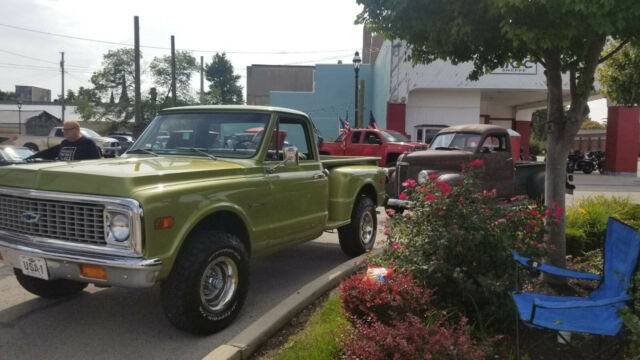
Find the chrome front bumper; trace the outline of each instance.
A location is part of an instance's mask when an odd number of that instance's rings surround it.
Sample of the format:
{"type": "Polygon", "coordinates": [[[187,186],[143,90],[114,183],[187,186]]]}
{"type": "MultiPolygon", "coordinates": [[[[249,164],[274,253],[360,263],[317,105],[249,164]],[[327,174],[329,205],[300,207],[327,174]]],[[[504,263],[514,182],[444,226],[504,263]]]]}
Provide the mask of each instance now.
{"type": "Polygon", "coordinates": [[[156,282],[163,262],[158,259],[147,259],[71,251],[41,246],[37,248],[32,244],[17,242],[0,237],[0,253],[5,264],[20,269],[20,255],[44,258],[46,262],[50,280],[65,279],[95,284],[101,286],[114,286],[136,288],[152,287],[156,282]],[[108,280],[102,280],[84,277],[80,274],[78,265],[81,264],[102,266],[106,271],[108,280]]]}

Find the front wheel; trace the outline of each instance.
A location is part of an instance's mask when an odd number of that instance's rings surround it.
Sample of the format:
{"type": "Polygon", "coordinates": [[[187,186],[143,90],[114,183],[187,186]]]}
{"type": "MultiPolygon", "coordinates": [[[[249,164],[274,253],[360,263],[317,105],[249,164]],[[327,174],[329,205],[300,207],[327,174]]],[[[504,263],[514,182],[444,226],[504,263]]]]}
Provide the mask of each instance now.
{"type": "Polygon", "coordinates": [[[166,315],[173,325],[185,331],[200,334],[210,334],[218,331],[229,325],[238,314],[246,298],[249,280],[249,264],[247,251],[239,239],[232,234],[216,231],[203,231],[190,236],[177,258],[171,273],[161,286],[161,301],[166,315]]]}
{"type": "Polygon", "coordinates": [[[585,163],[582,169],[583,173],[588,174],[592,173],[593,169],[594,171],[594,167],[593,165],[589,163],[585,163]]]}
{"type": "Polygon", "coordinates": [[[377,219],[374,202],[368,197],[363,196],[356,199],[352,213],[351,219],[351,223],[338,229],[340,246],[344,253],[352,257],[358,256],[372,249],[375,242],[377,227],[377,219]]]}
{"type": "Polygon", "coordinates": [[[14,269],[14,273],[18,282],[24,289],[33,294],[44,298],[55,299],[67,297],[78,293],[84,290],[89,284],[65,279],[49,280],[45,280],[25,275],[18,269],[14,269]]]}

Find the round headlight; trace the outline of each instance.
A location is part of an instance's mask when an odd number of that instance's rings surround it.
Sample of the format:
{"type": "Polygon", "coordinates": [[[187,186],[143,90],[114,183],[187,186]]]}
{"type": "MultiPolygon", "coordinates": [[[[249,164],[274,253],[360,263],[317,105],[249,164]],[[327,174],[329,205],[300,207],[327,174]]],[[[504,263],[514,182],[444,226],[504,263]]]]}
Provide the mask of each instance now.
{"type": "Polygon", "coordinates": [[[113,236],[115,240],[121,242],[127,240],[129,236],[130,232],[129,224],[129,220],[127,216],[121,214],[117,214],[111,217],[110,225],[110,229],[113,236]]]}
{"type": "Polygon", "coordinates": [[[421,185],[426,183],[429,177],[430,172],[427,170],[423,170],[418,173],[418,183],[421,184],[421,185]]]}

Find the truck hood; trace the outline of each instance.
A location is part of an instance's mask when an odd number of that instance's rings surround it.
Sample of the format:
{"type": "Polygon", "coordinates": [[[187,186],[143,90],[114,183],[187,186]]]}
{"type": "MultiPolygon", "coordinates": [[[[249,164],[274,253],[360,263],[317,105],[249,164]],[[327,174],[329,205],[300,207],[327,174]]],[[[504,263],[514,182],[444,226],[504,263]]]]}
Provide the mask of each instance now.
{"type": "MultiPolygon", "coordinates": [[[[144,155],[132,157],[68,162],[54,162],[13,165],[0,168],[0,186],[4,186],[52,191],[101,195],[110,196],[130,197],[133,193],[146,187],[169,184],[177,182],[193,181],[216,177],[217,178],[238,176],[249,171],[248,166],[240,161],[230,161],[178,156],[169,156],[147,157],[144,155]]],[[[255,172],[260,170],[254,167],[255,172]]]]}
{"type": "Polygon", "coordinates": [[[426,150],[422,151],[418,151],[405,154],[401,161],[406,162],[410,164],[411,173],[410,175],[415,177],[422,170],[434,170],[438,172],[451,171],[460,172],[461,168],[461,164],[470,162],[472,158],[472,152],[459,150],[426,150]]]}

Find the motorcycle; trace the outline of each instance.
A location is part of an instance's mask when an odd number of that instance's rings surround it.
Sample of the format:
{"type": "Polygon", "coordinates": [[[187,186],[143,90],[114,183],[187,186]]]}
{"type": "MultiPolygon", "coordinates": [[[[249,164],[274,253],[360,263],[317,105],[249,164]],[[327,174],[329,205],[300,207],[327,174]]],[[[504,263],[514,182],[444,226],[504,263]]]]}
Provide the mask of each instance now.
{"type": "Polygon", "coordinates": [[[587,153],[587,156],[594,164],[599,173],[602,174],[604,173],[605,161],[605,152],[600,150],[596,150],[587,153]]]}
{"type": "Polygon", "coordinates": [[[575,171],[581,171],[587,174],[591,174],[596,167],[596,165],[593,160],[589,158],[586,154],[579,150],[574,151],[569,153],[567,160],[567,173],[572,173],[575,171]]]}

